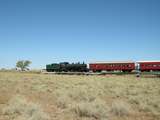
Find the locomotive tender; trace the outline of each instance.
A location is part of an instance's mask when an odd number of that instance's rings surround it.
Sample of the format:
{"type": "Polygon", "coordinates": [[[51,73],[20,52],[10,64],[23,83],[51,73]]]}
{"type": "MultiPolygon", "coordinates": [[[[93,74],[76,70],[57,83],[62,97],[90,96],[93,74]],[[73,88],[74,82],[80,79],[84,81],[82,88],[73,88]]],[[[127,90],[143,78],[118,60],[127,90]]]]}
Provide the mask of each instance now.
{"type": "Polygon", "coordinates": [[[112,61],[110,62],[99,62],[89,63],[89,68],[87,68],[87,64],[83,63],[73,63],[71,64],[67,62],[63,62],[58,64],[56,63],[46,65],[46,68],[47,72],[78,72],[86,72],[90,71],[94,72],[111,71],[118,71],[127,72],[131,72],[135,70],[137,70],[143,72],[148,71],[146,72],[155,71],[160,71],[160,61],[139,61],[135,62],[131,61],[118,61],[114,62],[112,61]]]}

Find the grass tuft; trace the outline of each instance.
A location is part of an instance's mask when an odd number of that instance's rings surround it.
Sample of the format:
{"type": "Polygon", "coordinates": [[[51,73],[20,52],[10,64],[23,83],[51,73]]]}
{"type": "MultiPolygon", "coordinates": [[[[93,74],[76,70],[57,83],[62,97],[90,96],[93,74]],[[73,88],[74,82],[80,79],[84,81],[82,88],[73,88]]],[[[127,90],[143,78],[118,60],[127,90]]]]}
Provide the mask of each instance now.
{"type": "Polygon", "coordinates": [[[108,116],[108,108],[105,103],[104,101],[100,100],[95,100],[91,102],[82,102],[77,104],[73,106],[72,110],[80,117],[92,117],[97,119],[101,119],[106,118],[107,120],[108,116]]]}
{"type": "Polygon", "coordinates": [[[117,116],[126,116],[130,114],[131,112],[131,108],[129,104],[125,102],[116,100],[116,101],[113,102],[111,108],[111,113],[117,116]]]}

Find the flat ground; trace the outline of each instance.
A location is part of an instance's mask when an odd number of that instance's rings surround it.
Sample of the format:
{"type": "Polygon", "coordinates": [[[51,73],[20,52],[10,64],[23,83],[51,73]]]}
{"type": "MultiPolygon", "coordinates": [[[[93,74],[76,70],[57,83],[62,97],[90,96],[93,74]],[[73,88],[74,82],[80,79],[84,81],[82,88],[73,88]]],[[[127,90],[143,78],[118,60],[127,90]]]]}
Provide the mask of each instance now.
{"type": "Polygon", "coordinates": [[[0,120],[160,120],[160,78],[137,78],[133,75],[117,75],[95,76],[57,75],[50,75],[27,73],[5,72],[0,72],[0,120]]]}

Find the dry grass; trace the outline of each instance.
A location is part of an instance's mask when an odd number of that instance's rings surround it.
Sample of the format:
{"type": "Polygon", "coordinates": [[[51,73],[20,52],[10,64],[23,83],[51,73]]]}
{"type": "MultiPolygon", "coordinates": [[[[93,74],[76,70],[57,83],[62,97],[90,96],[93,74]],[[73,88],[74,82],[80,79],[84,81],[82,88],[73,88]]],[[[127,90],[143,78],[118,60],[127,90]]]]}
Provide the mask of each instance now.
{"type": "Polygon", "coordinates": [[[9,119],[18,120],[49,120],[49,116],[45,113],[44,113],[42,109],[39,105],[32,103],[28,102],[24,97],[17,95],[11,99],[6,107],[3,108],[3,114],[6,115],[7,115],[11,118],[9,119]]]}
{"type": "Polygon", "coordinates": [[[24,73],[10,72],[0,72],[0,120],[45,120],[50,118],[50,120],[102,120],[154,120],[160,120],[160,78],[137,78],[132,75],[114,76],[116,75],[100,76],[78,76],[74,75],[70,76],[66,75],[49,75],[24,73]]]}

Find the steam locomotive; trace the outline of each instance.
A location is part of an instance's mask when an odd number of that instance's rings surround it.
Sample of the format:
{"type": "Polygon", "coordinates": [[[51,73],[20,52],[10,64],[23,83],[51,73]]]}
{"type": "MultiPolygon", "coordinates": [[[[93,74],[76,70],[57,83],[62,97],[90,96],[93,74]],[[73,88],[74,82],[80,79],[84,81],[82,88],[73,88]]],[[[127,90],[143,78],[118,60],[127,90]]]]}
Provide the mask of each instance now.
{"type": "Polygon", "coordinates": [[[76,63],[71,63],[71,64],[68,62],[62,62],[60,63],[55,63],[46,65],[46,68],[47,72],[87,72],[88,71],[87,64],[83,63],[78,63],[80,62],[76,63]]]}
{"type": "Polygon", "coordinates": [[[89,63],[89,68],[86,66],[88,65],[83,62],[84,63],[71,63],[71,64],[68,62],[55,63],[46,65],[46,68],[47,72],[79,72],[86,72],[90,71],[94,72],[111,71],[118,71],[127,72],[131,72],[135,70],[142,71],[140,72],[148,71],[146,72],[155,71],[160,71],[160,61],[139,61],[135,62],[131,61],[117,61],[115,62],[111,61],[109,62],[99,62],[89,63]]]}

